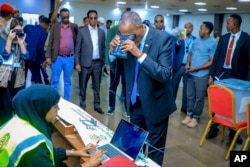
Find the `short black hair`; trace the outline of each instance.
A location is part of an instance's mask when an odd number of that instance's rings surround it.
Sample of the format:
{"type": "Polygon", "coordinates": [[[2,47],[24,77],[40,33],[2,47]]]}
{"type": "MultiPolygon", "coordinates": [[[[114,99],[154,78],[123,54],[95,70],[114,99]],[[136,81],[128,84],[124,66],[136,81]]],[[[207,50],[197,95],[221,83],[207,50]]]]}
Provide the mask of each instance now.
{"type": "Polygon", "coordinates": [[[49,18],[45,17],[43,17],[38,21],[41,23],[49,24],[51,22],[49,18]]]}
{"type": "Polygon", "coordinates": [[[144,20],[143,23],[144,24],[148,26],[149,27],[151,27],[151,24],[149,20],[144,20]]]}
{"type": "Polygon", "coordinates": [[[111,23],[112,25],[112,20],[107,20],[106,23],[107,24],[111,23]]]}
{"type": "Polygon", "coordinates": [[[4,18],[8,17],[12,15],[12,13],[7,11],[0,11],[0,16],[4,18]]]}
{"type": "Polygon", "coordinates": [[[23,23],[24,20],[23,17],[18,17],[17,20],[18,18],[19,22],[23,23]]]}
{"type": "Polygon", "coordinates": [[[63,8],[60,10],[60,14],[63,12],[69,12],[70,13],[68,9],[67,8],[63,8]]]}
{"type": "Polygon", "coordinates": [[[164,19],[163,15],[162,14],[158,14],[154,17],[154,21],[157,17],[162,17],[164,19]]]}
{"type": "Polygon", "coordinates": [[[96,13],[97,16],[98,14],[96,10],[90,10],[87,12],[87,16],[89,19],[89,14],[92,13],[96,13]]]}
{"type": "Polygon", "coordinates": [[[213,30],[214,28],[213,23],[206,21],[203,22],[203,23],[208,30],[209,30],[209,35],[213,30]]]}
{"type": "Polygon", "coordinates": [[[230,17],[233,18],[235,24],[240,27],[242,22],[242,19],[240,15],[236,14],[231,14],[230,17]]]}
{"type": "Polygon", "coordinates": [[[88,17],[84,17],[83,20],[83,21],[87,21],[85,20],[88,19],[88,17]]]}
{"type": "Polygon", "coordinates": [[[45,17],[44,15],[41,15],[38,17],[39,23],[41,19],[45,17]]]}

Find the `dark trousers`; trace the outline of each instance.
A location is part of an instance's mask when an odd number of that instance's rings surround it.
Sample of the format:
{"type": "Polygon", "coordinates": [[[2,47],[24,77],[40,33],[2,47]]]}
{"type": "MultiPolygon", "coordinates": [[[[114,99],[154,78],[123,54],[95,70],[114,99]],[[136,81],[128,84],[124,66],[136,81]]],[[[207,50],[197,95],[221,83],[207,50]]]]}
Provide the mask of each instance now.
{"type": "Polygon", "coordinates": [[[161,166],[162,166],[164,155],[166,140],[167,136],[168,124],[169,117],[168,117],[162,121],[156,124],[153,124],[147,120],[145,113],[142,107],[141,102],[139,97],[137,97],[137,101],[136,102],[130,109],[130,122],[134,124],[149,132],[149,136],[148,136],[147,140],[150,145],[148,147],[148,157],[152,159],[154,161],[161,166]],[[163,151],[158,151],[158,150],[162,150],[163,151]]]}
{"type": "Polygon", "coordinates": [[[173,70],[172,76],[172,80],[174,96],[175,100],[176,100],[177,95],[180,81],[182,77],[183,84],[182,97],[182,107],[180,108],[187,110],[187,73],[185,71],[185,66],[184,64],[182,65],[178,68],[179,69],[173,70]]]}
{"type": "Polygon", "coordinates": [[[85,111],[86,107],[86,102],[85,104],[86,98],[86,93],[87,85],[90,77],[91,75],[92,80],[92,84],[94,96],[94,108],[100,108],[100,87],[102,71],[102,65],[101,61],[92,61],[91,67],[85,68],[87,67],[81,67],[81,71],[79,74],[79,81],[80,95],[79,93],[80,101],[80,107],[84,109],[85,111]]]}
{"type": "Polygon", "coordinates": [[[0,100],[1,98],[0,103],[0,126],[7,122],[12,116],[12,100],[11,95],[8,89],[9,88],[6,88],[0,87],[0,100]]]}
{"type": "MultiPolygon", "coordinates": [[[[126,88],[125,81],[124,71],[120,71],[116,70],[115,72],[111,71],[110,72],[110,79],[109,96],[109,106],[111,110],[115,110],[116,98],[116,94],[118,85],[119,85],[121,79],[122,87],[122,92],[126,92],[126,88]]],[[[126,96],[125,98],[125,99],[124,103],[126,108],[126,96]]]]}
{"type": "Polygon", "coordinates": [[[27,60],[25,61],[26,71],[26,75],[29,68],[30,69],[32,76],[32,81],[34,81],[34,83],[41,83],[41,84],[43,83],[42,80],[40,72],[41,69],[40,64],[27,60]]]}

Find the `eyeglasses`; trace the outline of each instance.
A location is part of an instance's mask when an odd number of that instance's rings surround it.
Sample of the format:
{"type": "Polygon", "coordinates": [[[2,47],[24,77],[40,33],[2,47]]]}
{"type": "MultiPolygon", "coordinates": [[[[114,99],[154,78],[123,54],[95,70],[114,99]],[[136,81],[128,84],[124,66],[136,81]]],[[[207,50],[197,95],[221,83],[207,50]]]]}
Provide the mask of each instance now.
{"type": "Polygon", "coordinates": [[[97,17],[89,17],[90,20],[97,20],[97,17]]]}
{"type": "Polygon", "coordinates": [[[69,17],[65,16],[67,17],[61,17],[62,20],[69,19],[69,17]]]}
{"type": "Polygon", "coordinates": [[[163,20],[155,20],[155,23],[163,23],[163,20]]]}

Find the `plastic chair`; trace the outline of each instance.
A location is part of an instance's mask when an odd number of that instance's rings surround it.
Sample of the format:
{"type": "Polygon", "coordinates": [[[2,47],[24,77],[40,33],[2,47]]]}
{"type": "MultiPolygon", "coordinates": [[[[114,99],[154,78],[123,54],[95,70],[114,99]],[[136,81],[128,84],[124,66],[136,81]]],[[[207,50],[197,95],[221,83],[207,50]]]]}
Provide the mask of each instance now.
{"type": "Polygon", "coordinates": [[[202,146],[203,145],[207,134],[210,128],[213,123],[217,123],[223,127],[222,130],[222,142],[224,139],[224,127],[227,127],[236,131],[236,133],[226,154],[225,159],[226,160],[228,160],[230,155],[230,151],[234,148],[236,141],[239,135],[247,126],[247,121],[236,122],[235,100],[235,96],[232,90],[222,85],[216,85],[216,84],[208,87],[207,91],[208,97],[208,101],[209,117],[210,119],[204,132],[200,142],[200,146],[202,146]]]}
{"type": "Polygon", "coordinates": [[[250,150],[250,103],[248,103],[247,106],[247,138],[244,145],[243,150],[243,151],[250,150]]]}

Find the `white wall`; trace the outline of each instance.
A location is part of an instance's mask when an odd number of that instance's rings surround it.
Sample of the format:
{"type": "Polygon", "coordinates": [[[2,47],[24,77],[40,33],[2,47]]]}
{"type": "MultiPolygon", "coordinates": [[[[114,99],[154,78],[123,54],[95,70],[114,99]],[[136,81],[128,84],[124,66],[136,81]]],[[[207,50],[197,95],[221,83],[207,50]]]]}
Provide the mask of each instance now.
{"type": "MultiPolygon", "coordinates": [[[[70,10],[72,16],[74,16],[74,22],[81,26],[82,22],[82,18],[86,16],[88,10],[93,9],[97,11],[99,16],[105,18],[105,20],[109,19],[114,20],[119,20],[120,16],[113,13],[115,6],[107,6],[90,4],[84,3],[74,2],[70,2],[70,8],[66,7],[70,10]]],[[[14,7],[20,9],[21,12],[48,15],[50,11],[50,0],[9,0],[4,3],[8,3],[14,7]]],[[[187,21],[192,22],[194,26],[193,35],[198,37],[198,33],[200,25],[203,21],[211,21],[213,24],[214,18],[214,14],[202,15],[194,15],[186,14],[184,15],[180,15],[179,23],[179,27],[182,28],[187,21]]],[[[154,16],[157,14],[162,14],[165,18],[165,23],[166,29],[171,29],[172,25],[173,18],[171,15],[166,17],[166,13],[162,10],[158,10],[158,11],[150,9],[146,11],[135,9],[130,9],[139,13],[143,20],[147,19],[151,21],[152,25],[154,22],[154,16]]],[[[250,35],[250,22],[249,20],[250,14],[240,14],[242,18],[242,24],[241,29],[249,33],[250,35]]],[[[222,34],[226,34],[226,29],[225,27],[227,18],[230,14],[225,14],[224,19],[222,34]]],[[[121,13],[125,11],[125,8],[121,8],[121,13]]],[[[67,6],[62,6],[65,7],[67,6]]]]}
{"type": "MultiPolygon", "coordinates": [[[[50,12],[50,0],[5,0],[2,2],[10,4],[12,6],[16,9],[19,9],[21,13],[31,13],[40,15],[42,14],[48,16],[48,15],[50,12]]],[[[0,0],[0,4],[2,3],[1,0],[0,0]]]]}
{"type": "MultiPolygon", "coordinates": [[[[242,19],[241,30],[242,30],[248,33],[249,35],[250,33],[250,19],[249,21],[250,14],[240,14],[240,15],[242,19]]],[[[222,34],[223,34],[227,33],[226,27],[226,23],[227,19],[230,15],[231,14],[225,14],[224,17],[222,32],[222,34]]]]}
{"type": "Polygon", "coordinates": [[[193,15],[187,14],[185,15],[180,15],[179,23],[179,27],[182,28],[183,28],[186,22],[190,22],[192,23],[194,27],[193,32],[192,34],[197,37],[199,37],[199,31],[200,25],[201,25],[203,21],[209,21],[213,23],[214,23],[214,16],[213,14],[209,15],[193,15]]]}
{"type": "MultiPolygon", "coordinates": [[[[83,24],[82,23],[82,18],[85,17],[86,17],[88,10],[93,9],[97,11],[99,17],[103,17],[106,21],[107,19],[114,20],[119,20],[120,18],[120,14],[127,10],[124,8],[120,8],[121,12],[119,15],[114,14],[113,9],[115,9],[115,6],[109,6],[97,5],[85,3],[74,2],[70,2],[70,6],[62,6],[69,9],[71,14],[69,15],[74,16],[74,22],[79,25],[83,24]]],[[[154,19],[155,15],[160,14],[162,14],[165,18],[165,23],[166,27],[172,27],[172,16],[167,16],[166,17],[165,12],[161,11],[149,10],[151,9],[145,10],[131,9],[131,10],[139,13],[143,21],[144,20],[150,20],[152,24],[154,23],[154,19]]]]}

